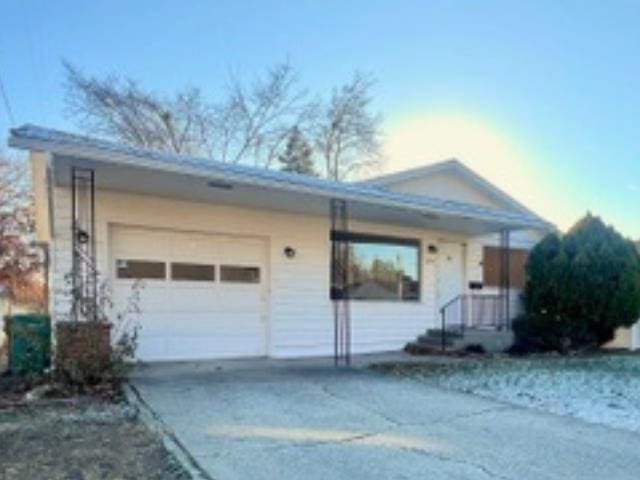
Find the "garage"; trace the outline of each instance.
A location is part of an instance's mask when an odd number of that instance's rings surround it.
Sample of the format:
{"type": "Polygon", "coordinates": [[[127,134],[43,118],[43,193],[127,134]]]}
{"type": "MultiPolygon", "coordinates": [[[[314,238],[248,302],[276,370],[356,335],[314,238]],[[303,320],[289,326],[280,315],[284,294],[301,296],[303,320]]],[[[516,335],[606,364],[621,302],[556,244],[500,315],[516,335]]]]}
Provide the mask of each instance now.
{"type": "Polygon", "coordinates": [[[135,281],[141,284],[139,303],[141,314],[137,317],[141,326],[137,355],[141,360],[182,360],[266,355],[267,346],[266,289],[266,241],[257,238],[216,235],[113,226],[111,230],[110,257],[115,312],[126,310],[135,281]]]}

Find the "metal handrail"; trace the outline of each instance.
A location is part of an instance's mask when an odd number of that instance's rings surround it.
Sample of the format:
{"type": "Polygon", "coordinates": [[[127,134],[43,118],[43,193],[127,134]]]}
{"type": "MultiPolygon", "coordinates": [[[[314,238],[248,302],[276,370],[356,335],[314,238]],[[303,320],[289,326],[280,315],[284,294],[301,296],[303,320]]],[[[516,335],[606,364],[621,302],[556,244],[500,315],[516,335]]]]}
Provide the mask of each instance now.
{"type": "Polygon", "coordinates": [[[441,306],[440,310],[441,314],[445,309],[452,305],[462,297],[466,294],[460,294],[458,295],[446,303],[442,306],[441,306]]]}
{"type": "Polygon", "coordinates": [[[441,323],[441,350],[444,352],[446,349],[446,332],[447,334],[446,325],[446,310],[457,302],[462,298],[463,294],[460,294],[450,300],[440,307],[441,323]]]}
{"type": "Polygon", "coordinates": [[[466,327],[487,326],[495,327],[499,329],[505,328],[509,328],[509,319],[502,318],[504,313],[504,306],[500,303],[508,301],[508,297],[498,294],[459,294],[440,307],[441,323],[441,347],[443,351],[446,349],[446,336],[452,329],[447,327],[447,312],[453,306],[460,303],[460,322],[459,329],[462,336],[466,327]],[[494,302],[492,303],[488,317],[486,317],[486,308],[485,303],[488,301],[494,302]],[[477,305],[479,301],[484,303],[480,303],[480,317],[478,317],[478,310],[477,305]],[[485,317],[489,319],[489,321],[485,321],[485,317]]]}

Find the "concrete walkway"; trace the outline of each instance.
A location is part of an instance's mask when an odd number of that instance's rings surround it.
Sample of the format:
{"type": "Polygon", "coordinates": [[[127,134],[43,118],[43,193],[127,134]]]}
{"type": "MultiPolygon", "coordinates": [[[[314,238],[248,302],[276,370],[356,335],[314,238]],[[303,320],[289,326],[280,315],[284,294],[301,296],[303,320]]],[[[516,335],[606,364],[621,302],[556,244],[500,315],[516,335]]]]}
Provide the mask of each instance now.
{"type": "Polygon", "coordinates": [[[138,370],[133,383],[145,401],[172,431],[204,470],[214,479],[351,479],[469,479],[476,480],[493,479],[534,480],[555,479],[636,479],[640,474],[640,435],[503,404],[473,396],[434,389],[413,380],[387,377],[361,368],[334,369],[328,359],[308,361],[268,361],[264,360],[206,363],[156,364],[138,370]]]}

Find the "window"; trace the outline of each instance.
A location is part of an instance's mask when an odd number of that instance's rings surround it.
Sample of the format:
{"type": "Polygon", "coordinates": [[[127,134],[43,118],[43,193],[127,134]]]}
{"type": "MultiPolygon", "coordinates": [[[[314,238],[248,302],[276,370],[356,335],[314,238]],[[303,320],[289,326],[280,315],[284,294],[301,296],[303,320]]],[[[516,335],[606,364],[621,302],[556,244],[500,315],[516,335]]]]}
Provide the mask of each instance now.
{"type": "Polygon", "coordinates": [[[171,276],[172,280],[183,281],[215,281],[215,266],[206,264],[182,263],[171,263],[171,276]]]}
{"type": "Polygon", "coordinates": [[[117,278],[122,279],[166,279],[166,266],[164,262],[143,260],[128,260],[118,259],[116,263],[117,278]]]}
{"type": "Polygon", "coordinates": [[[220,278],[222,282],[241,283],[246,283],[255,284],[260,282],[260,269],[257,267],[250,267],[238,266],[222,265],[220,268],[220,278]]]}
{"type": "MultiPolygon", "coordinates": [[[[483,258],[483,273],[484,285],[490,287],[499,287],[501,284],[501,277],[503,257],[502,253],[503,249],[496,247],[484,247],[483,258]]],[[[509,283],[511,288],[516,288],[520,289],[524,288],[525,280],[526,276],[525,271],[525,266],[528,253],[527,250],[517,249],[509,249],[509,283]]]]}
{"type": "Polygon", "coordinates": [[[331,298],[349,298],[359,300],[417,301],[420,297],[420,243],[416,240],[404,239],[338,232],[334,232],[333,237],[334,247],[332,251],[332,281],[331,298]],[[342,249],[348,258],[345,272],[341,270],[340,264],[344,260],[335,257],[345,257],[338,252],[342,249]],[[342,275],[346,276],[346,286],[342,287],[342,275]]]}

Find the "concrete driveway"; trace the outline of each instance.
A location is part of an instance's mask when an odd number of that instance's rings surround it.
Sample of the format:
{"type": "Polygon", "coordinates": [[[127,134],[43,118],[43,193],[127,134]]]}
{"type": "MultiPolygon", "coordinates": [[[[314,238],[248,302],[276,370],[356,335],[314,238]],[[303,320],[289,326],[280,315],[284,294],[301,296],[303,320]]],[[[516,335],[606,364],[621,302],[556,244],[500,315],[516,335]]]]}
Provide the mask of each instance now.
{"type": "Polygon", "coordinates": [[[241,362],[158,364],[145,367],[136,374],[133,384],[146,402],[211,478],[220,479],[431,479],[536,479],[636,479],[640,474],[640,435],[503,404],[473,396],[435,389],[409,379],[391,378],[361,368],[334,369],[328,360],[276,362],[257,360],[241,362]]]}

